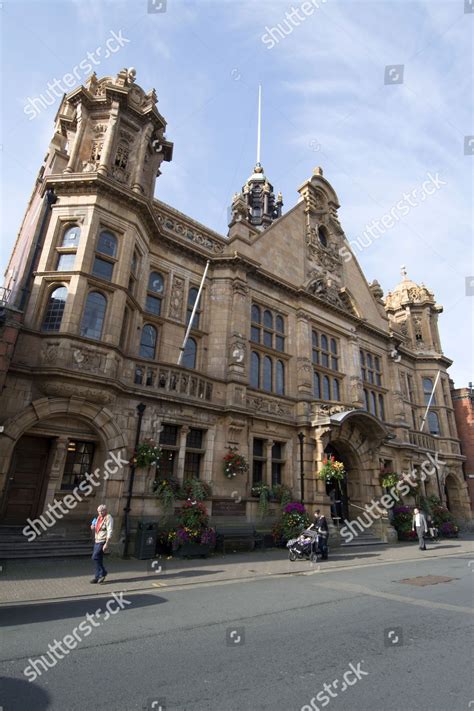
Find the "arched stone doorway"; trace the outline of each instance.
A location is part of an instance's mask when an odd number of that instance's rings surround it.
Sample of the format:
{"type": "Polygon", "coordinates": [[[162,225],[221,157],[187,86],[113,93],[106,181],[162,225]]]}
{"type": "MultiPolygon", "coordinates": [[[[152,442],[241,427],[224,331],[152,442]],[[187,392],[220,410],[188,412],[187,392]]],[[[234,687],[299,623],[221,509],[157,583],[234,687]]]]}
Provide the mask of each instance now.
{"type": "MultiPolygon", "coordinates": [[[[388,431],[385,426],[379,419],[365,411],[356,410],[331,413],[323,410],[314,422],[316,445],[316,470],[319,471],[325,456],[332,454],[345,465],[346,479],[340,488],[341,502],[339,509],[347,520],[355,519],[372,500],[382,494],[379,479],[379,452],[381,444],[388,439],[388,431]]],[[[322,501],[329,507],[334,504],[331,498],[331,487],[326,491],[326,482],[318,481],[318,493],[323,495],[322,501]]]]}
{"type": "MultiPolygon", "coordinates": [[[[86,467],[88,472],[101,467],[111,452],[126,451],[126,439],[118,428],[112,413],[105,408],[85,401],[79,398],[44,398],[35,402],[6,423],[3,435],[0,439],[0,484],[2,492],[0,503],[0,519],[2,523],[20,525],[27,519],[38,516],[58,493],[65,494],[74,488],[79,465],[86,467]],[[77,452],[77,457],[66,472],[65,467],[74,447],[77,452]]],[[[115,482],[113,476],[103,480],[99,490],[102,497],[117,499],[120,494],[125,473],[118,470],[115,482]]],[[[89,502],[85,502],[83,509],[88,510],[89,502]]],[[[81,503],[75,513],[80,513],[81,503]]]]}

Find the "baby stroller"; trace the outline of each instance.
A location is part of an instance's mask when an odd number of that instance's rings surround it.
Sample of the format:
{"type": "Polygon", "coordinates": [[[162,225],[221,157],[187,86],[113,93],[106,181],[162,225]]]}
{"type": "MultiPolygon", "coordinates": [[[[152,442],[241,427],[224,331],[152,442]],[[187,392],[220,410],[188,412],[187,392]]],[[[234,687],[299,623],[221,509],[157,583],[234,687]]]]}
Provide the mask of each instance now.
{"type": "Polygon", "coordinates": [[[297,538],[291,539],[287,542],[289,560],[293,562],[297,560],[310,560],[313,562],[317,562],[321,557],[319,546],[319,535],[311,530],[305,530],[297,538]]]}

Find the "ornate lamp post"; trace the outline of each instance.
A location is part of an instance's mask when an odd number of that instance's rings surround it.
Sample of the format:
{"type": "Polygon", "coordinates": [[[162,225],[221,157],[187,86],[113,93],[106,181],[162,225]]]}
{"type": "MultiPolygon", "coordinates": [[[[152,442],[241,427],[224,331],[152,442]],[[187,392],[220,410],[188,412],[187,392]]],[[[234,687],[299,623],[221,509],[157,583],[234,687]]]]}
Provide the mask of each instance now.
{"type": "Polygon", "coordinates": [[[304,470],[303,451],[303,447],[305,436],[303,432],[298,432],[298,436],[300,447],[300,481],[301,501],[302,505],[304,502],[304,470]]]}
{"type": "MultiPolygon", "coordinates": [[[[130,534],[130,526],[129,515],[131,508],[131,503],[136,467],[135,463],[132,463],[130,471],[130,476],[126,504],[124,511],[125,516],[124,521],[125,534],[124,539],[124,545],[122,557],[124,558],[128,557],[128,549],[130,534]]],[[[143,415],[146,408],[146,404],[140,403],[136,407],[138,415],[134,451],[136,451],[139,445],[142,421],[143,415]]]]}

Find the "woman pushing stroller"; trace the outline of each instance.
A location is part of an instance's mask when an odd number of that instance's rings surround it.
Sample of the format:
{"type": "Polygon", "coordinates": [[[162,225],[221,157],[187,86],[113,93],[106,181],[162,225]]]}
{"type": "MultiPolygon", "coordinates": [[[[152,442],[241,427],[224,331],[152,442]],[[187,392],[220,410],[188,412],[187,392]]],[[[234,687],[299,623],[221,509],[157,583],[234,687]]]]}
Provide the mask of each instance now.
{"type": "Polygon", "coordinates": [[[313,523],[308,527],[307,531],[314,530],[318,535],[318,544],[322,559],[327,561],[328,555],[328,543],[329,531],[327,521],[325,516],[321,513],[319,508],[315,510],[313,523]]]}
{"type": "Polygon", "coordinates": [[[298,536],[298,538],[289,540],[286,547],[289,549],[289,557],[291,561],[299,559],[308,559],[312,561],[316,561],[320,558],[327,561],[328,555],[328,549],[327,542],[329,533],[326,518],[320,514],[319,508],[315,513],[313,523],[298,536]]]}

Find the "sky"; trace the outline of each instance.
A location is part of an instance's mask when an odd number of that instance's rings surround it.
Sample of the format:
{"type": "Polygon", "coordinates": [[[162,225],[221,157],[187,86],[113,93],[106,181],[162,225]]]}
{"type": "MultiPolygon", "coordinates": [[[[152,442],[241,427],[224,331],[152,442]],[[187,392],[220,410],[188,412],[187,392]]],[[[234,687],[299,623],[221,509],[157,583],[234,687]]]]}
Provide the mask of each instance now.
{"type": "Polygon", "coordinates": [[[386,293],[401,281],[400,268],[404,265],[410,278],[429,287],[444,310],[438,321],[444,353],[455,362],[449,371],[457,387],[464,387],[473,379],[473,339],[474,269],[472,254],[474,136],[473,109],[473,44],[474,0],[378,0],[371,2],[352,0],[126,0],[35,0],[4,0],[0,9],[3,45],[3,73],[1,147],[1,189],[2,209],[0,269],[4,271],[39,169],[49,144],[60,97],[35,113],[27,107],[56,80],[68,92],[87,78],[87,65],[92,63],[98,77],[114,75],[124,67],[136,67],[138,83],[146,90],[156,88],[159,110],[168,122],[166,137],[175,143],[173,162],[163,164],[154,195],[223,235],[227,234],[228,210],[232,197],[252,172],[255,163],[258,83],[263,86],[262,165],[275,190],[283,193],[285,213],[298,201],[297,189],[319,165],[339,196],[339,219],[369,282],[376,278],[386,293]],[[74,84],[67,88],[65,75],[75,72],[74,84]]]}

